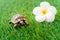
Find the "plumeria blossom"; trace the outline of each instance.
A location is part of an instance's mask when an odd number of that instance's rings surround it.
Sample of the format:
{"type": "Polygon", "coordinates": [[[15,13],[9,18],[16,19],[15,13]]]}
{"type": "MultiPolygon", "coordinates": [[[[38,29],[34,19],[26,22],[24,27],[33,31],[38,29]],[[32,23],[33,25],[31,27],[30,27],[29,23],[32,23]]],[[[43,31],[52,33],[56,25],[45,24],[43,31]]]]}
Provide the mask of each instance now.
{"type": "Polygon", "coordinates": [[[33,10],[33,13],[35,16],[36,21],[41,22],[45,21],[48,22],[53,22],[55,18],[55,16],[57,12],[56,8],[53,6],[52,6],[47,2],[41,2],[39,7],[35,7],[33,10]]]}

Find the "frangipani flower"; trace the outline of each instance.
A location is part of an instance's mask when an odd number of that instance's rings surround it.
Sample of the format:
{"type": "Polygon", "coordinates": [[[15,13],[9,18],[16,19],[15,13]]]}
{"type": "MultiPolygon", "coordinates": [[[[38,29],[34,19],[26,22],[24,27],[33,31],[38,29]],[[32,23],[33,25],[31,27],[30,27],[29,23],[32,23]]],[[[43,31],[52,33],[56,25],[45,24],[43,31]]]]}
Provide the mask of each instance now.
{"type": "Polygon", "coordinates": [[[53,6],[49,6],[51,5],[47,2],[41,2],[39,7],[35,7],[33,10],[33,13],[35,16],[36,21],[41,22],[45,21],[48,22],[53,22],[55,18],[55,16],[57,12],[56,8],[53,6]]]}

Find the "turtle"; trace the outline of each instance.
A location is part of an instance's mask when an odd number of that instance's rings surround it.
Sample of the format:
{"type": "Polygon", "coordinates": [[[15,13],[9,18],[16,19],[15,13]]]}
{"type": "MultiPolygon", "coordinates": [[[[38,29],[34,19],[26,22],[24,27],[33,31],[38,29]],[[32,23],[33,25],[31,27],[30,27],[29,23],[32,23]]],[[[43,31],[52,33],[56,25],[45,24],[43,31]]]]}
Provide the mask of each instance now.
{"type": "Polygon", "coordinates": [[[10,19],[9,23],[11,23],[15,26],[13,27],[24,25],[28,25],[28,22],[25,16],[21,14],[16,14],[10,19]]]}

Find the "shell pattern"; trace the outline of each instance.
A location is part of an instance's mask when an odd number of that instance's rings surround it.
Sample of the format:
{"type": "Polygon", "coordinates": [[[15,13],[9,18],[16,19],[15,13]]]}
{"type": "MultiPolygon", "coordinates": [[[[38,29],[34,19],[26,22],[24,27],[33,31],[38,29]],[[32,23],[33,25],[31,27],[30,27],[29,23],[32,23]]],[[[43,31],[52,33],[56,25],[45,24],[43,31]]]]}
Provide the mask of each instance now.
{"type": "Polygon", "coordinates": [[[10,22],[14,24],[14,27],[22,25],[28,24],[27,20],[26,20],[25,16],[24,16],[21,14],[17,14],[15,15],[14,15],[10,21],[10,22]]]}

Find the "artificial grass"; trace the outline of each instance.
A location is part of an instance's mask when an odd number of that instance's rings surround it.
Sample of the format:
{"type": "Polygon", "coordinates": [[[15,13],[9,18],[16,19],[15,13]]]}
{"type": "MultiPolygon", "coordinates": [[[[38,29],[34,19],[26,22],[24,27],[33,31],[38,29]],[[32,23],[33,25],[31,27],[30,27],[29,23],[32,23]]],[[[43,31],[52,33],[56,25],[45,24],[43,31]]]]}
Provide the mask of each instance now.
{"type": "Polygon", "coordinates": [[[0,0],[0,40],[60,40],[60,0],[0,0]],[[43,2],[41,1],[45,1],[49,2],[49,3],[57,8],[57,12],[55,20],[53,23],[49,23],[45,22],[40,23],[35,20],[35,17],[32,13],[33,8],[37,6],[39,6],[40,2],[43,2]],[[23,14],[25,16],[26,16],[27,19],[29,23],[29,26],[26,26],[26,29],[25,26],[21,26],[21,28],[14,28],[13,25],[9,24],[9,21],[14,14],[18,14],[16,13],[23,14]]]}

